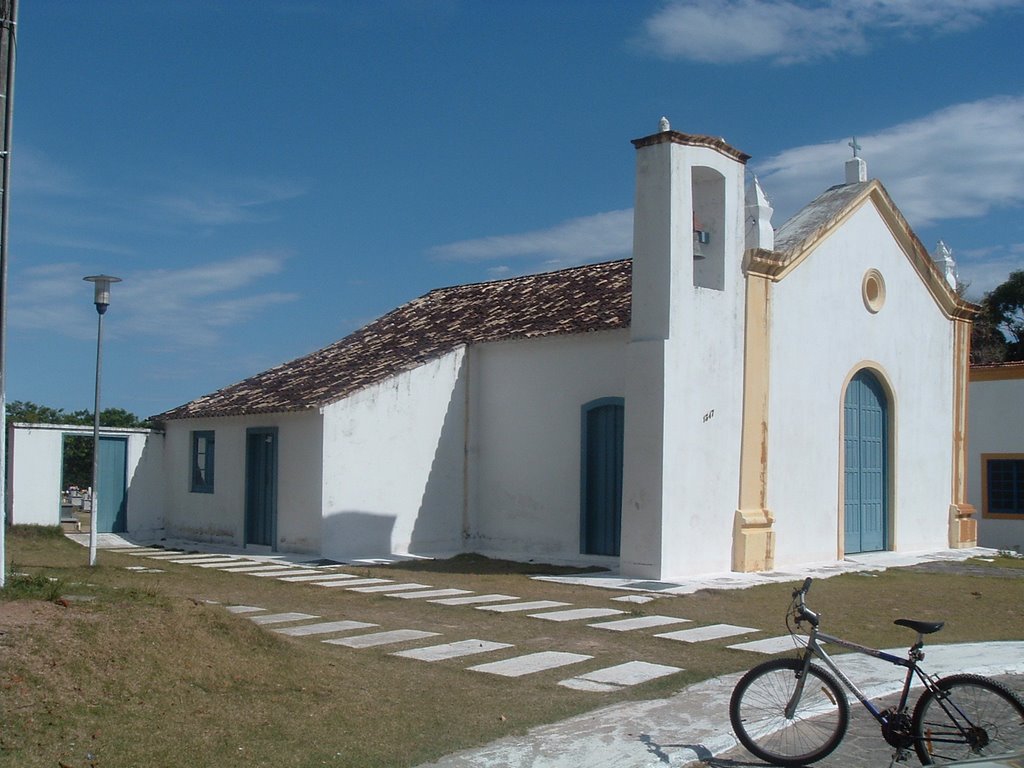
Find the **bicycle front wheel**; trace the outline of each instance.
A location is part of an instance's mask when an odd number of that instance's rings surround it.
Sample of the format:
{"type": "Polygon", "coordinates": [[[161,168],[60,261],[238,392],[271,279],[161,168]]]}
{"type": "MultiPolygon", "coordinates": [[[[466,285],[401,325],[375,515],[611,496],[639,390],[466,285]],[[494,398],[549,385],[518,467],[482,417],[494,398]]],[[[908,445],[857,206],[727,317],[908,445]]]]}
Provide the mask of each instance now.
{"type": "Polygon", "coordinates": [[[998,682],[981,676],[964,674],[939,679],[934,690],[926,690],[915,707],[912,723],[916,752],[923,765],[1024,751],[1024,704],[1016,694],[998,682]]]}
{"type": "Polygon", "coordinates": [[[739,682],[733,692],[730,703],[730,721],[739,740],[752,754],[769,763],[785,766],[800,766],[816,761],[830,754],[842,740],[848,724],[849,710],[847,698],[832,675],[814,664],[809,666],[801,697],[791,718],[785,712],[803,672],[804,662],[798,659],[775,659],[754,667],[739,682]]]}

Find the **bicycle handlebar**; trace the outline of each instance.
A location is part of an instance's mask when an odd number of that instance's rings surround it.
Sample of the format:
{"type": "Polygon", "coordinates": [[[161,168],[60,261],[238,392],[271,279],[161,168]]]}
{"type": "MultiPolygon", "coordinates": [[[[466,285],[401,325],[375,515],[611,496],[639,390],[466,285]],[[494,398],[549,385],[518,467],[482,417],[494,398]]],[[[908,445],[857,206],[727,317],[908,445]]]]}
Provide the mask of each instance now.
{"type": "Polygon", "coordinates": [[[808,577],[804,581],[802,587],[792,593],[795,605],[793,609],[798,623],[803,620],[807,620],[816,628],[819,623],[819,615],[805,606],[805,597],[811,586],[812,578],[808,577]]]}

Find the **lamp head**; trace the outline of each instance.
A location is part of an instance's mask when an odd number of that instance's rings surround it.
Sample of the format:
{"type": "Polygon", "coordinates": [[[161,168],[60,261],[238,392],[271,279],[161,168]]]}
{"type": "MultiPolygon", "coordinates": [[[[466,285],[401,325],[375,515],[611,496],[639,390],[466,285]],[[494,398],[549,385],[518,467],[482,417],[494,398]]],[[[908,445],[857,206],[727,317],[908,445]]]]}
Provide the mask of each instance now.
{"type": "Polygon", "coordinates": [[[86,281],[94,283],[94,303],[99,314],[104,314],[110,302],[110,287],[112,283],[120,282],[122,278],[106,275],[96,275],[83,278],[86,281]]]}

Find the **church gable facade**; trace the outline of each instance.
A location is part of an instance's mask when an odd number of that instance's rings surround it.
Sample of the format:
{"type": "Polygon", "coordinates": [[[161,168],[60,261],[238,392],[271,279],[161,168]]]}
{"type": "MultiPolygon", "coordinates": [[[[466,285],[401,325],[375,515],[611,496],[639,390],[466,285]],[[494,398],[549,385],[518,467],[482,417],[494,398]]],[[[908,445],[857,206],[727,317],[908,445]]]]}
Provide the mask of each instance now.
{"type": "Polygon", "coordinates": [[[972,510],[964,499],[963,437],[970,307],[954,295],[879,183],[856,176],[821,196],[776,232],[770,225],[771,208],[757,184],[744,185],[746,156],[719,139],[680,133],[664,129],[638,141],[633,259],[431,292],[325,349],[164,413],[169,494],[165,522],[168,534],[262,548],[312,552],[338,559],[400,554],[446,555],[467,551],[502,557],[609,565],[632,577],[663,579],[732,570],[752,571],[834,560],[855,552],[973,545],[972,510]]]}

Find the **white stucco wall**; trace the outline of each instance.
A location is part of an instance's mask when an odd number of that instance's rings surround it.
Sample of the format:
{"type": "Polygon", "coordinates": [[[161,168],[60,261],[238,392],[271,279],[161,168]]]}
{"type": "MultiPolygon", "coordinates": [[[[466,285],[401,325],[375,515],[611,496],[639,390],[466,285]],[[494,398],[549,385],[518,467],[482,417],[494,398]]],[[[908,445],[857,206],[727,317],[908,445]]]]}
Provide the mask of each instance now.
{"type": "MultiPolygon", "coordinates": [[[[62,488],[62,458],[63,440],[66,435],[93,436],[92,428],[74,425],[12,424],[8,432],[10,519],[13,524],[58,525],[60,518],[60,504],[62,488]]],[[[127,516],[126,525],[128,533],[149,534],[163,527],[164,503],[162,462],[163,454],[163,434],[155,431],[134,429],[102,428],[100,435],[127,438],[127,516]]]]}
{"type": "Polygon", "coordinates": [[[743,163],[712,148],[674,143],[662,143],[637,150],[637,195],[634,218],[633,324],[628,353],[626,393],[626,455],[624,467],[622,573],[636,577],[663,579],[730,570],[733,516],[737,507],[742,413],[744,296],[741,267],[744,242],[743,163]],[[693,258],[694,211],[702,229],[711,235],[702,260],[693,258]]]}
{"type": "Polygon", "coordinates": [[[337,558],[370,557],[393,553],[449,554],[462,549],[466,392],[465,350],[461,348],[433,361],[364,389],[324,409],[322,549],[324,556],[337,558]]]}
{"type": "Polygon", "coordinates": [[[989,517],[982,497],[983,477],[982,454],[1024,454],[1024,366],[1006,366],[1004,377],[996,380],[977,380],[972,378],[969,393],[968,499],[977,511],[978,529],[978,545],[983,546],[1024,552],[1024,516],[1016,519],[989,517]]]}
{"type": "Polygon", "coordinates": [[[775,516],[777,568],[839,558],[840,480],[843,472],[840,433],[845,384],[860,368],[870,367],[891,393],[890,408],[892,455],[890,459],[891,510],[890,547],[902,552],[947,546],[952,464],[952,328],[872,204],[867,203],[772,289],[768,477],[768,505],[775,516]],[[878,314],[869,313],[862,298],[862,279],[869,268],[877,268],[885,279],[886,301],[878,314]]]}
{"type": "Polygon", "coordinates": [[[170,536],[242,546],[245,542],[245,462],[246,429],[274,427],[278,430],[277,550],[296,552],[319,552],[320,540],[322,441],[322,422],[319,412],[309,412],[200,419],[174,420],[166,424],[165,468],[167,497],[166,530],[170,536]],[[213,429],[215,436],[214,493],[191,492],[191,469],[192,431],[213,429]]]}
{"type": "MultiPolygon", "coordinates": [[[[482,553],[523,559],[604,561],[608,558],[580,556],[581,407],[595,399],[625,396],[627,331],[608,331],[564,337],[500,342],[472,348],[469,369],[473,404],[470,451],[475,487],[470,488],[472,536],[465,547],[482,553]]],[[[630,404],[625,402],[625,419],[629,420],[630,404]]]]}

